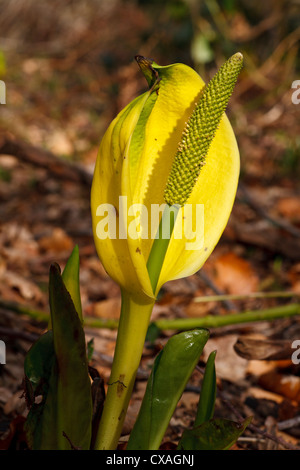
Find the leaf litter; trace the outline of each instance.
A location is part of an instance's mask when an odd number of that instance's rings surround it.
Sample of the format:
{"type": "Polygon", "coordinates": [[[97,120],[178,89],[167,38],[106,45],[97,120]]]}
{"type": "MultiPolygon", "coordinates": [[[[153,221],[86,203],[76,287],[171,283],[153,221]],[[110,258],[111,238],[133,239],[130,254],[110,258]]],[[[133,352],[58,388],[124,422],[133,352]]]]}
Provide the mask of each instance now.
{"type": "MultiPolygon", "coordinates": [[[[142,42],[144,50],[159,61],[172,63],[176,57],[176,28],[160,41],[161,29],[155,29],[155,12],[134,2],[102,2],[101,16],[92,1],[89,6],[77,5],[74,13],[69,7],[61,8],[59,18],[48,1],[35,7],[32,2],[27,2],[26,12],[17,10],[7,2],[5,15],[0,19],[7,70],[5,78],[9,92],[9,106],[1,106],[0,125],[0,336],[7,344],[6,364],[0,366],[0,448],[21,448],[26,445],[22,429],[27,412],[22,386],[24,357],[34,340],[46,330],[47,323],[32,317],[30,310],[48,312],[48,277],[50,264],[55,261],[63,268],[74,245],[79,244],[81,293],[84,314],[90,317],[119,319],[120,290],[103,270],[93,244],[89,203],[89,184],[101,135],[112,118],[144,85],[132,61],[142,42]],[[3,134],[8,139],[20,141],[23,158],[4,145],[3,134]],[[33,38],[32,25],[34,7],[50,20],[40,22],[33,38]],[[36,148],[37,159],[25,159],[27,148],[23,142],[36,148]],[[45,164],[44,149],[49,151],[55,165],[45,164]],[[78,170],[69,172],[69,164],[74,168],[79,163],[84,174],[80,181],[78,170]],[[28,311],[20,315],[13,310],[12,302],[28,311]],[[156,30],[156,36],[148,35],[150,30],[156,30]],[[119,41],[126,42],[121,51],[119,41]],[[168,51],[160,48],[161,41],[168,51]],[[21,13],[26,19],[19,21],[21,13]]],[[[273,307],[296,301],[299,295],[300,226],[299,205],[299,147],[297,108],[291,104],[289,88],[296,75],[291,63],[296,51],[296,30],[292,27],[293,7],[287,5],[285,19],[276,11],[268,24],[265,14],[252,7],[258,23],[252,25],[242,7],[215,19],[223,22],[223,31],[235,48],[247,47],[257,70],[246,69],[229,111],[240,147],[242,168],[241,183],[229,223],[218,245],[200,274],[167,284],[162,288],[152,319],[204,316],[273,307]],[[221,294],[240,294],[239,300],[221,302],[195,303],[194,298],[221,294]],[[272,28],[282,31],[277,48],[268,43],[269,61],[264,58],[263,34],[270,39],[272,28]],[[250,293],[294,292],[290,298],[251,297],[250,293]],[[252,34],[256,39],[258,47],[253,48],[252,34]],[[233,38],[231,22],[238,37],[233,38]],[[280,77],[286,85],[284,90],[280,77]]],[[[184,429],[192,425],[201,387],[203,367],[210,351],[218,349],[216,365],[218,390],[215,415],[231,419],[253,415],[253,422],[232,449],[282,449],[300,445],[299,400],[299,365],[293,363],[287,352],[292,341],[300,338],[299,317],[291,317],[274,321],[213,329],[199,366],[194,372],[173,416],[161,448],[175,448],[184,429]]],[[[123,444],[127,441],[138,411],[155,355],[174,332],[165,330],[146,344],[122,437],[123,444]]],[[[116,330],[86,328],[86,340],[94,339],[91,363],[106,383],[109,376],[116,336],[116,330]]],[[[204,32],[212,19],[198,16],[204,32]]],[[[169,11],[161,22],[166,21],[175,26],[169,11]]],[[[225,54],[219,49],[214,52],[220,57],[225,54]]]]}

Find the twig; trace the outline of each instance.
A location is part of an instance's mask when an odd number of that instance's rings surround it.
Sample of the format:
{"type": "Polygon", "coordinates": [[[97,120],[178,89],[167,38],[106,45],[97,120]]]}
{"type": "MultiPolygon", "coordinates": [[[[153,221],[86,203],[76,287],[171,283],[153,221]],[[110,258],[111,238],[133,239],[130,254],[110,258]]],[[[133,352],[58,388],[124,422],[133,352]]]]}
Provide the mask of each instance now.
{"type": "Polygon", "coordinates": [[[300,416],[296,416],[296,417],[286,420],[282,421],[277,424],[278,430],[284,430],[292,428],[300,425],[300,416]]]}
{"type": "Polygon", "coordinates": [[[81,450],[81,448],[80,447],[76,447],[71,441],[67,434],[63,431],[62,434],[67,440],[69,443],[72,451],[73,450],[81,450]]]}
{"type": "Polygon", "coordinates": [[[0,326],[0,337],[3,338],[3,337],[16,338],[22,339],[31,343],[37,340],[39,336],[35,334],[26,333],[26,332],[5,327],[0,326]]]}
{"type": "MultiPolygon", "coordinates": [[[[264,61],[260,68],[253,65],[253,67],[249,68],[249,73],[247,77],[240,83],[235,92],[235,99],[238,99],[242,95],[248,91],[252,87],[256,85],[266,90],[269,90],[271,84],[269,76],[274,70],[278,70],[280,62],[288,50],[289,50],[299,41],[300,35],[300,27],[298,27],[289,34],[285,36],[283,40],[279,43],[270,56],[264,61]]],[[[249,64],[251,58],[245,57],[248,59],[247,63],[249,64]]]]}
{"type": "MultiPolygon", "coordinates": [[[[300,448],[292,444],[287,442],[280,437],[274,435],[262,430],[256,426],[251,423],[247,427],[247,428],[259,434],[265,438],[270,439],[281,445],[287,449],[292,450],[300,450],[300,448]]],[[[234,406],[225,396],[224,392],[217,386],[217,394],[221,401],[227,406],[237,419],[239,424],[244,421],[244,417],[242,415],[234,406]]],[[[204,375],[205,369],[197,365],[196,368],[202,375],[204,375]]]]}
{"type": "Polygon", "coordinates": [[[249,191],[244,185],[240,183],[239,188],[243,194],[243,198],[238,199],[244,199],[247,204],[261,217],[267,220],[272,224],[278,227],[283,229],[291,235],[296,237],[300,237],[300,230],[296,227],[292,226],[291,224],[284,220],[279,219],[271,216],[267,212],[262,206],[261,203],[256,202],[252,195],[251,195],[249,191]]]}
{"type": "Polygon", "coordinates": [[[285,448],[289,450],[300,450],[300,447],[294,445],[286,441],[282,438],[280,436],[276,436],[266,431],[262,430],[258,427],[250,423],[248,427],[248,428],[254,432],[279,444],[285,448]]]}
{"type": "MultiPolygon", "coordinates": [[[[218,288],[204,271],[200,271],[196,273],[218,296],[223,296],[223,292],[218,288]]],[[[229,300],[231,299],[223,298],[222,302],[226,309],[231,310],[229,311],[234,311],[236,310],[236,306],[229,300]]]]}
{"type": "MultiPolygon", "coordinates": [[[[247,428],[256,433],[279,444],[285,448],[291,450],[300,450],[300,448],[286,441],[280,437],[267,432],[267,431],[262,430],[254,424],[250,423],[247,427],[247,428]]],[[[218,389],[218,394],[220,398],[223,402],[232,412],[235,415],[239,422],[245,421],[244,420],[244,419],[240,412],[234,407],[232,403],[225,398],[223,393],[218,389]]]]}
{"type": "Polygon", "coordinates": [[[0,132],[0,155],[3,154],[15,156],[22,161],[38,167],[45,168],[56,177],[61,179],[68,180],[90,186],[92,181],[92,175],[89,173],[82,167],[64,160],[58,157],[51,152],[29,144],[19,139],[7,132],[0,132]]]}
{"type": "Polygon", "coordinates": [[[234,240],[246,245],[258,247],[268,252],[278,255],[282,255],[287,258],[296,261],[300,260],[300,239],[296,237],[290,237],[287,243],[282,243],[282,237],[279,230],[274,230],[267,221],[263,221],[259,224],[247,223],[242,223],[233,218],[231,224],[231,234],[229,239],[234,240]]]}

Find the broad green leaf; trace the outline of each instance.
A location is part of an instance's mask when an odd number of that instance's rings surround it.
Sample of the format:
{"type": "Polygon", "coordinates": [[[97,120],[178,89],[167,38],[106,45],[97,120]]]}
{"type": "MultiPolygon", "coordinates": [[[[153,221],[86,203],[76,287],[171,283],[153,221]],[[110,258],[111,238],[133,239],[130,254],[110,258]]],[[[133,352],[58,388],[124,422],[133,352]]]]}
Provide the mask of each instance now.
{"type": "Polygon", "coordinates": [[[34,395],[38,396],[39,394],[44,395],[47,391],[48,379],[50,375],[55,358],[54,351],[52,331],[48,331],[40,337],[32,346],[25,357],[24,364],[24,371],[26,377],[30,382],[34,395]]]}
{"type": "Polygon", "coordinates": [[[145,394],[140,411],[130,437],[127,447],[128,450],[153,450],[158,449],[176,406],[193,371],[198,361],[209,336],[208,330],[204,329],[197,329],[195,330],[182,332],[170,338],[163,350],[159,353],[155,360],[148,382],[145,394]]]}
{"type": "Polygon", "coordinates": [[[184,431],[178,446],[178,450],[225,450],[230,449],[249,424],[252,418],[250,416],[241,423],[237,423],[233,421],[225,419],[215,419],[205,422],[199,426],[189,430],[184,431]]]}
{"type": "Polygon", "coordinates": [[[200,396],[194,427],[196,427],[209,420],[213,417],[215,404],[216,392],[216,382],[215,361],[216,351],[213,351],[209,356],[205,369],[204,377],[203,378],[200,396]]]}
{"type": "MultiPolygon", "coordinates": [[[[50,269],[49,293],[52,331],[48,333],[53,335],[52,347],[54,354],[54,359],[51,363],[51,345],[48,344],[48,351],[44,353],[46,360],[46,365],[40,365],[38,357],[29,357],[27,368],[32,379],[35,372],[42,374],[40,381],[47,381],[47,388],[42,401],[42,406],[34,404],[31,409],[29,420],[26,424],[27,430],[32,439],[32,448],[36,450],[66,450],[71,448],[71,442],[74,447],[87,450],[90,446],[91,436],[92,408],[91,390],[86,353],[85,337],[82,325],[70,295],[65,286],[58,265],[53,264],[50,269]]],[[[36,350],[36,354],[46,345],[42,344],[36,350]]],[[[39,383],[38,377],[32,381],[39,383]]]]}
{"type": "Polygon", "coordinates": [[[49,389],[49,383],[53,367],[56,361],[54,351],[52,331],[48,331],[40,337],[32,346],[25,357],[24,366],[25,379],[24,383],[25,395],[27,404],[30,408],[24,428],[26,433],[28,444],[31,448],[40,448],[42,416],[49,389]],[[42,396],[40,403],[35,403],[35,397],[42,396]]]}
{"type": "Polygon", "coordinates": [[[66,288],[70,294],[74,304],[76,310],[81,321],[83,321],[82,314],[82,309],[80,291],[79,273],[80,269],[79,256],[79,252],[78,245],[76,245],[73,250],[67,262],[62,274],[62,278],[64,282],[66,288]]]}
{"type": "Polygon", "coordinates": [[[88,449],[90,444],[92,409],[91,391],[86,352],[85,335],[79,318],[70,295],[65,286],[57,265],[51,265],[50,272],[49,292],[50,296],[50,307],[53,329],[54,347],[57,360],[58,371],[57,395],[54,399],[53,407],[57,409],[57,435],[58,443],[64,448],[69,448],[69,444],[61,433],[66,434],[74,446],[84,449],[88,449]]]}
{"type": "MultiPolygon", "coordinates": [[[[45,375],[41,377],[41,383],[45,383],[42,391],[43,393],[41,403],[32,403],[25,425],[25,430],[29,446],[33,450],[60,450],[61,448],[57,443],[56,415],[53,409],[56,411],[52,403],[55,402],[55,398],[57,393],[57,385],[58,381],[57,366],[55,355],[53,355],[53,363],[49,375],[46,375],[48,371],[44,370],[45,375]]],[[[28,387],[30,383],[26,385],[28,387]]]]}

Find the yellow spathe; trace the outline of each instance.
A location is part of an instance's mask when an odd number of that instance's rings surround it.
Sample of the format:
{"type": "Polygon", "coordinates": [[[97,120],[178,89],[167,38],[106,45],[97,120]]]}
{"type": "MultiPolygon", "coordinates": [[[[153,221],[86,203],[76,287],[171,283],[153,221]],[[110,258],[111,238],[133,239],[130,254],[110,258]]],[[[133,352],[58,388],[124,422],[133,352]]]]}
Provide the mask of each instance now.
{"type": "Polygon", "coordinates": [[[184,221],[182,208],[179,213],[162,268],[156,292],[153,294],[146,265],[153,241],[150,236],[142,239],[143,227],[141,227],[141,237],[133,239],[128,232],[130,223],[134,217],[129,218],[125,211],[134,204],[143,204],[147,209],[150,218],[152,204],[164,204],[164,191],[173,161],[186,124],[199,98],[204,82],[194,70],[184,64],[174,64],[163,68],[153,63],[153,69],[157,70],[160,80],[157,85],[131,102],[112,122],[102,140],[97,159],[91,193],[91,204],[93,227],[96,249],[106,271],[126,292],[146,303],[155,297],[161,286],[167,281],[193,274],[200,269],[216,245],[227,223],[235,197],[239,174],[239,152],[234,134],[225,113],[210,147],[196,184],[186,204],[203,204],[204,212],[203,246],[199,249],[191,250],[186,249],[188,241],[184,235],[181,239],[175,239],[176,225],[184,221]],[[117,221],[116,238],[98,239],[97,229],[101,217],[97,208],[104,204],[110,204],[116,209],[117,221]],[[119,196],[126,197],[127,207],[119,207],[119,196]],[[119,232],[126,236],[120,240],[119,232]],[[127,221],[125,227],[121,221],[127,221]]]}

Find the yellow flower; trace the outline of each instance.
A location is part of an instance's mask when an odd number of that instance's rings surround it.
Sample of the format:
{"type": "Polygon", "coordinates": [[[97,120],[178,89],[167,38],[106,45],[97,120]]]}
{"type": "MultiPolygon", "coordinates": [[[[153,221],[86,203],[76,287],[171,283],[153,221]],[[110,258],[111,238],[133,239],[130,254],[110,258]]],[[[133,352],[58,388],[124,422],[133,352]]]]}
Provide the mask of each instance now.
{"type": "Polygon", "coordinates": [[[97,159],[91,193],[91,208],[96,249],[106,271],[128,294],[145,301],[154,299],[161,286],[167,281],[191,275],[200,269],[216,245],[227,223],[235,197],[239,173],[239,152],[233,131],[224,111],[242,65],[242,56],[238,53],[228,60],[209,88],[194,70],[183,64],[160,66],[138,55],[137,60],[151,88],[127,105],[111,123],[102,140],[97,159]],[[157,208],[164,203],[181,205],[154,293],[146,266],[158,225],[157,208]],[[194,218],[201,216],[200,233],[194,233],[194,245],[191,238],[195,225],[184,231],[186,223],[188,205],[194,218]]]}
{"type": "Polygon", "coordinates": [[[150,317],[157,293],[166,281],[190,275],[200,269],[218,241],[224,229],[231,211],[236,191],[239,172],[239,154],[233,131],[224,112],[242,64],[242,54],[235,54],[221,68],[207,86],[195,71],[183,64],[160,66],[140,56],[137,60],[148,82],[150,89],[127,105],[111,123],[102,140],[95,168],[91,194],[91,205],[93,228],[96,249],[106,271],[121,286],[122,304],[116,346],[107,394],[95,444],[96,449],[116,449],[142,352],[150,317]],[[169,233],[164,233],[164,221],[170,222],[173,208],[175,225],[169,233]],[[163,214],[159,215],[159,207],[163,214]]]}

